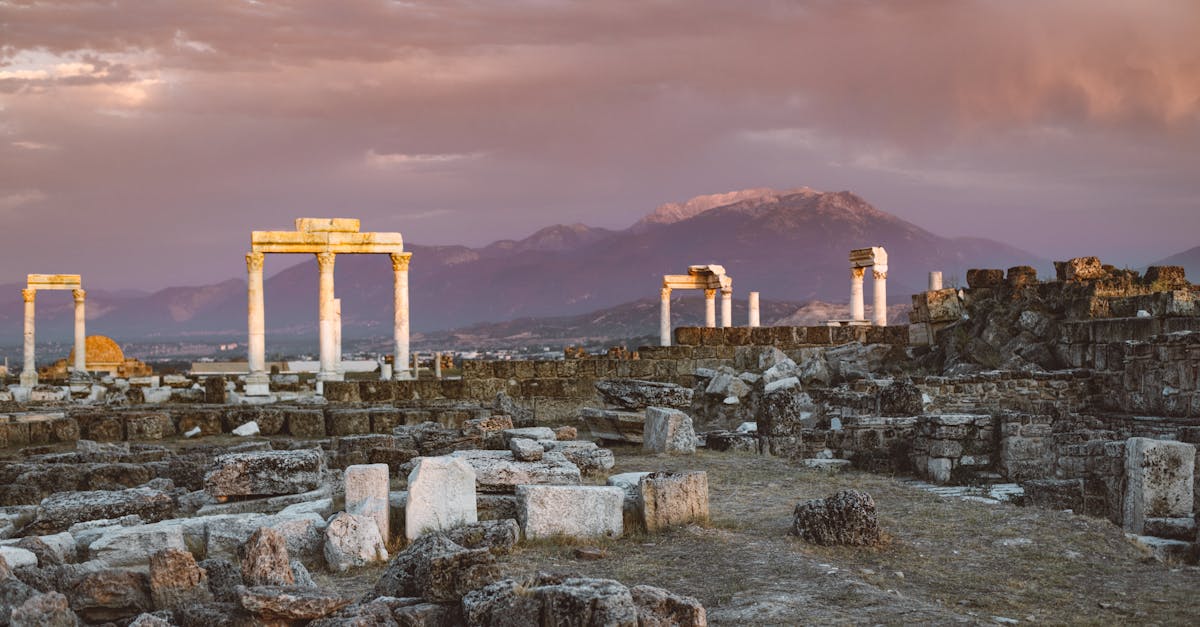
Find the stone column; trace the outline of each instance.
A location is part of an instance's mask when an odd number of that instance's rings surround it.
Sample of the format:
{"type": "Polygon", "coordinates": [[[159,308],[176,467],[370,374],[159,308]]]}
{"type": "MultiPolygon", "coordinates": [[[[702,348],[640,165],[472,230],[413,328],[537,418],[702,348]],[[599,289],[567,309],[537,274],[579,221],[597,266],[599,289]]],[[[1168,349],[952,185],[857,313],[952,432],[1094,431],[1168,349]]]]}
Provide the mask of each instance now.
{"type": "Polygon", "coordinates": [[[74,300],[74,345],[75,353],[73,369],[77,375],[84,375],[86,371],[86,331],[85,302],[86,294],[85,290],[77,289],[72,292],[74,300]]]}
{"type": "Polygon", "coordinates": [[[337,365],[335,357],[335,331],[336,319],[334,301],[334,268],[337,254],[330,252],[315,253],[319,266],[319,334],[320,364],[317,379],[321,381],[337,380],[337,365]]]}
{"type": "Polygon", "coordinates": [[[419,353],[413,352],[411,358],[411,377],[414,379],[419,379],[419,353]]]}
{"type": "Polygon", "coordinates": [[[942,272],[940,271],[931,271],[929,274],[928,291],[934,291],[943,289],[942,272]]]}
{"type": "Polygon", "coordinates": [[[715,298],[716,289],[705,289],[705,302],[706,310],[705,327],[712,328],[716,327],[715,298]]]}
{"type": "Polygon", "coordinates": [[[245,255],[248,274],[248,337],[247,356],[249,373],[245,381],[245,393],[249,396],[269,395],[269,380],[265,363],[265,316],[263,276],[265,253],[252,252],[245,255]]]}
{"type": "Polygon", "coordinates": [[[35,305],[36,289],[23,289],[22,294],[24,301],[24,362],[20,380],[22,386],[35,386],[38,382],[38,375],[36,367],[35,340],[35,305]]]}
{"type": "Polygon", "coordinates": [[[408,271],[412,253],[392,253],[391,258],[394,275],[394,334],[393,378],[398,380],[406,378],[409,359],[410,341],[409,299],[408,284],[408,271]]]}
{"type": "Polygon", "coordinates": [[[434,352],[434,375],[436,379],[442,379],[442,352],[434,352]]]}
{"type": "Polygon", "coordinates": [[[341,298],[334,298],[334,314],[335,318],[334,335],[334,357],[336,364],[336,370],[339,374],[340,378],[344,379],[344,375],[342,351],[342,323],[341,298]]]}
{"type": "Polygon", "coordinates": [[[732,327],[732,288],[723,288],[721,291],[721,327],[732,327]]]}
{"type": "Polygon", "coordinates": [[[760,327],[760,315],[759,292],[749,292],[748,307],[749,311],[748,318],[748,325],[751,327],[760,327]]]}
{"type": "Polygon", "coordinates": [[[865,320],[865,310],[863,290],[863,282],[865,269],[861,267],[852,267],[851,273],[850,319],[854,320],[865,320]]]}
{"type": "Polygon", "coordinates": [[[671,288],[664,286],[661,290],[660,319],[660,346],[671,346],[672,340],[671,333],[670,310],[670,302],[671,288]]]}
{"type": "Polygon", "coordinates": [[[885,265],[882,269],[878,266],[873,267],[874,291],[874,324],[878,326],[887,326],[886,280],[887,276],[887,268],[885,265]]]}

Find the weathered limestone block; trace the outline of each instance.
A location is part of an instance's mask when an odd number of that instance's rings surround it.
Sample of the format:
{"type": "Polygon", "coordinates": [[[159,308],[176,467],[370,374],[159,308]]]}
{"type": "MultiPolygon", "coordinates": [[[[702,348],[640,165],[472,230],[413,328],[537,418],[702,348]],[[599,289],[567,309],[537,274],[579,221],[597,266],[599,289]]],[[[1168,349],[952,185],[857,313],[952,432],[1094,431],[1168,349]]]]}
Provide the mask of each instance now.
{"type": "Polygon", "coordinates": [[[373,518],[353,515],[342,511],[330,521],[325,532],[324,554],[329,568],[336,572],[344,572],[353,567],[359,567],[387,561],[388,555],[385,543],[376,526],[373,518]]]}
{"type": "Polygon", "coordinates": [[[129,515],[137,515],[147,521],[157,521],[171,516],[175,508],[174,500],[168,493],[146,487],[112,491],[59,492],[44,499],[38,507],[36,519],[26,531],[39,534],[57,533],[65,530],[77,523],[93,520],[119,518],[129,515]]]}
{"type": "Polygon", "coordinates": [[[1193,507],[1194,491],[1195,447],[1189,444],[1145,438],[1130,438],[1126,443],[1125,471],[1126,475],[1126,490],[1123,510],[1125,530],[1138,535],[1142,534],[1146,518],[1169,518],[1191,516],[1193,507]]]}
{"type": "Polygon", "coordinates": [[[638,410],[653,406],[686,409],[691,406],[693,390],[675,384],[631,379],[607,379],[595,382],[595,386],[606,403],[630,410],[638,410]]]}
{"type": "Polygon", "coordinates": [[[494,556],[487,548],[469,549],[462,547],[440,533],[432,533],[420,537],[394,558],[376,584],[374,594],[378,596],[403,597],[420,597],[437,602],[452,602],[460,600],[467,592],[486,585],[498,578],[499,572],[494,556]]]}
{"type": "Polygon", "coordinates": [[[222,515],[182,520],[184,524],[198,525],[205,548],[205,555],[210,558],[217,557],[233,558],[242,546],[259,527],[269,527],[283,535],[286,540],[290,556],[306,560],[316,559],[321,555],[326,523],[322,516],[312,511],[303,514],[265,516],[257,514],[222,515]]]}
{"type": "Polygon", "coordinates": [[[88,547],[89,559],[98,561],[110,567],[147,568],[152,556],[161,551],[170,549],[179,550],[187,550],[181,526],[156,524],[125,527],[117,527],[104,533],[88,547]]]}
{"type": "Polygon", "coordinates": [[[198,567],[204,570],[208,581],[208,589],[215,600],[224,603],[237,603],[237,587],[244,585],[239,567],[227,559],[210,557],[197,563],[198,567]]]}
{"type": "Polygon", "coordinates": [[[239,601],[248,612],[266,619],[275,619],[291,621],[305,621],[318,619],[333,613],[350,604],[354,601],[353,597],[317,588],[294,586],[265,586],[247,587],[243,586],[238,588],[239,601]]]}
{"type": "Polygon", "coordinates": [[[508,442],[508,447],[517,461],[522,461],[529,462],[540,461],[545,451],[542,445],[534,440],[526,438],[513,438],[508,442]]]}
{"type": "Polygon", "coordinates": [[[172,609],[195,603],[205,603],[213,600],[206,570],[198,565],[191,553],[185,550],[173,549],[165,549],[152,555],[149,562],[149,585],[150,595],[155,607],[159,609],[172,609]]]}
{"type": "Polygon", "coordinates": [[[694,454],[696,447],[696,438],[691,418],[680,410],[661,407],[647,407],[643,436],[643,448],[646,452],[676,454],[694,454]]]}
{"type": "Polygon", "coordinates": [[[642,522],[647,531],[654,532],[673,526],[707,522],[709,517],[709,507],[707,475],[703,470],[680,473],[651,473],[640,478],[638,486],[643,518],[642,522]]]}
{"type": "Polygon", "coordinates": [[[74,627],[79,624],[79,618],[70,608],[69,601],[65,595],[57,592],[49,592],[31,597],[19,606],[12,610],[9,624],[13,627],[74,627]]]}
{"type": "Polygon", "coordinates": [[[642,585],[629,588],[634,603],[637,609],[639,627],[649,627],[653,626],[704,627],[707,623],[706,610],[698,600],[692,597],[675,594],[664,589],[646,585],[642,585]]]}
{"type": "Polygon", "coordinates": [[[405,536],[411,540],[431,531],[444,531],[462,524],[475,523],[478,519],[476,496],[476,471],[463,457],[420,457],[409,476],[407,501],[405,509],[405,536]]]}
{"type": "Polygon", "coordinates": [[[353,465],[346,468],[344,475],[345,508],[348,513],[373,518],[382,537],[386,540],[391,539],[388,503],[388,498],[390,487],[389,468],[387,464],[369,464],[367,465],[353,465]]]}
{"type": "Polygon", "coordinates": [[[623,507],[623,524],[626,530],[643,525],[640,483],[641,479],[652,473],[646,472],[628,472],[609,476],[606,481],[606,485],[622,488],[624,494],[623,507]]]}
{"type": "Polygon", "coordinates": [[[71,608],[87,622],[107,622],[135,616],[153,609],[148,588],[148,579],[145,574],[127,570],[106,569],[87,573],[70,584],[68,588],[62,591],[69,598],[71,608]]]}
{"type": "Polygon", "coordinates": [[[1093,256],[1089,257],[1081,257],[1069,259],[1060,268],[1057,262],[1055,268],[1060,270],[1060,280],[1093,280],[1103,278],[1106,274],[1103,268],[1103,265],[1099,258],[1093,256]]]}
{"type": "Polygon", "coordinates": [[[996,288],[1001,287],[1004,283],[1004,271],[999,269],[968,269],[966,277],[968,287],[972,289],[985,288],[996,288]]]}
{"type": "Polygon", "coordinates": [[[864,492],[852,490],[842,490],[825,499],[815,499],[799,503],[795,509],[791,533],[815,544],[826,545],[872,546],[881,541],[881,532],[877,522],[875,503],[870,495],[864,492]]]}
{"type": "Polygon", "coordinates": [[[173,613],[161,610],[155,614],[147,613],[142,613],[129,623],[129,627],[173,627],[173,623],[168,618],[173,619],[173,613]]]}
{"type": "Polygon", "coordinates": [[[623,533],[623,516],[624,490],[610,486],[570,486],[522,485],[517,488],[519,522],[526,538],[551,537],[557,535],[585,538],[590,537],[620,537],[623,533]]]}
{"type": "Polygon", "coordinates": [[[241,558],[242,581],[251,586],[284,586],[296,584],[295,578],[290,565],[290,561],[285,538],[278,532],[267,527],[261,527],[252,534],[243,547],[241,558]]]}
{"type": "Polygon", "coordinates": [[[601,448],[591,441],[543,441],[541,444],[546,452],[555,452],[560,453],[577,466],[583,475],[592,475],[604,472],[612,468],[615,464],[615,458],[612,450],[601,448]]]}
{"type": "Polygon", "coordinates": [[[36,554],[29,550],[13,546],[0,546],[0,559],[3,559],[7,568],[12,569],[28,567],[38,567],[38,559],[36,554]]]}
{"type": "Polygon", "coordinates": [[[214,460],[212,469],[205,476],[206,490],[215,497],[244,496],[265,496],[303,493],[317,488],[321,483],[325,469],[325,457],[320,450],[297,450],[293,451],[259,451],[221,455],[214,460]]]}
{"type": "Polygon", "coordinates": [[[622,442],[641,443],[645,417],[643,413],[591,408],[586,407],[581,410],[581,418],[594,438],[609,441],[622,442]]]}
{"type": "Polygon", "coordinates": [[[553,430],[547,427],[526,427],[522,428],[517,428],[507,429],[502,432],[507,443],[513,439],[518,438],[531,439],[536,441],[541,440],[555,440],[556,436],[553,430]]]}
{"type": "Polygon", "coordinates": [[[322,619],[309,623],[307,627],[340,627],[351,624],[358,627],[402,625],[425,626],[458,625],[462,624],[461,611],[457,603],[451,604],[428,603],[419,598],[399,598],[386,596],[364,601],[360,601],[322,619]]]}
{"type": "MultiPolygon", "coordinates": [[[[462,601],[465,623],[472,626],[509,625],[597,625],[632,627],[639,625],[639,611],[628,588],[616,581],[606,579],[560,578],[552,575],[538,574],[525,581],[505,579],[475,590],[466,595],[462,601]]],[[[672,624],[665,620],[659,623],[647,621],[647,625],[672,624]]]]}
{"type": "Polygon", "coordinates": [[[469,450],[452,452],[449,456],[462,459],[473,467],[476,477],[476,491],[487,493],[514,493],[518,485],[578,485],[581,480],[580,469],[559,453],[545,453],[539,462],[521,462],[516,460],[511,451],[495,451],[469,450]]]}
{"type": "Polygon", "coordinates": [[[457,526],[445,532],[446,537],[457,544],[469,549],[487,548],[495,555],[505,555],[511,552],[513,548],[520,539],[520,527],[516,520],[511,519],[487,520],[457,526]]]}

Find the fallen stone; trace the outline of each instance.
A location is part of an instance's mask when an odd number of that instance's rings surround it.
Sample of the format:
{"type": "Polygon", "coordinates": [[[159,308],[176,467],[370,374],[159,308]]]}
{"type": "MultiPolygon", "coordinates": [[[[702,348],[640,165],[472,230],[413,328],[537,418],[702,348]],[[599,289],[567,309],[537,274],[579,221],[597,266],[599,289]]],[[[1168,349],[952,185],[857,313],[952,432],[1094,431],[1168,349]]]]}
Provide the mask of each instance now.
{"type": "Polygon", "coordinates": [[[260,434],[260,429],[258,423],[254,421],[252,421],[237,427],[230,432],[234,435],[245,437],[252,436],[260,434]]]}
{"type": "Polygon", "coordinates": [[[294,585],[304,587],[313,587],[317,585],[306,567],[299,560],[290,560],[290,567],[293,577],[294,585]]]}
{"type": "Polygon", "coordinates": [[[691,419],[688,415],[679,410],[661,407],[647,407],[643,436],[643,449],[648,452],[674,454],[694,454],[696,447],[696,438],[691,419]]]}
{"type": "Polygon", "coordinates": [[[1144,535],[1154,536],[1163,538],[1188,542],[1196,542],[1197,532],[1197,527],[1195,519],[1190,517],[1178,517],[1174,518],[1145,518],[1144,523],[1144,535]]]}
{"type": "Polygon", "coordinates": [[[630,587],[630,592],[637,611],[639,627],[661,626],[694,627],[704,627],[707,623],[706,611],[702,604],[695,598],[676,594],[661,588],[645,585],[630,587]]]}
{"type": "Polygon", "coordinates": [[[265,586],[247,587],[243,586],[238,588],[239,599],[242,606],[250,613],[267,619],[297,620],[312,620],[324,617],[337,611],[353,602],[353,598],[339,593],[326,591],[319,588],[292,586],[265,586]]]}
{"type": "Polygon", "coordinates": [[[336,572],[345,572],[351,568],[365,566],[373,563],[386,562],[388,558],[387,549],[373,518],[341,512],[330,521],[325,532],[324,555],[329,568],[336,572]]]}
{"type": "Polygon", "coordinates": [[[190,552],[176,549],[166,549],[151,556],[149,564],[149,590],[154,606],[160,609],[175,609],[189,604],[213,601],[206,570],[198,565],[190,552]]]}
{"type": "Polygon", "coordinates": [[[599,625],[629,627],[638,627],[638,609],[628,588],[616,581],[604,579],[560,578],[539,575],[525,581],[507,579],[493,583],[469,593],[462,600],[464,618],[467,625],[599,625]]]}
{"type": "Polygon", "coordinates": [[[447,538],[459,545],[469,549],[486,548],[496,555],[504,555],[509,554],[520,539],[520,526],[515,519],[481,521],[457,526],[445,532],[447,538]]]}
{"type": "Polygon", "coordinates": [[[652,473],[646,472],[629,472],[609,476],[606,481],[606,485],[622,488],[624,494],[623,503],[623,525],[625,529],[637,528],[643,525],[643,519],[640,484],[641,479],[652,473]]]}
{"type": "Polygon", "coordinates": [[[552,428],[554,432],[556,440],[562,440],[566,441],[578,439],[578,432],[577,427],[565,425],[552,428]]]}
{"type": "Polygon", "coordinates": [[[12,610],[9,624],[13,627],[74,627],[80,623],[77,615],[71,610],[67,596],[57,592],[50,592],[34,596],[26,600],[18,607],[12,610]]]}
{"type": "Polygon", "coordinates": [[[8,569],[13,569],[38,566],[38,558],[32,551],[14,546],[0,546],[0,556],[6,564],[8,569]]]}
{"type": "Polygon", "coordinates": [[[542,460],[537,462],[521,462],[516,460],[511,451],[495,451],[472,450],[451,452],[450,456],[463,459],[474,469],[476,478],[476,491],[488,493],[513,493],[518,485],[578,485],[581,480],[580,469],[560,453],[545,453],[542,460]]]}
{"type": "Polygon", "coordinates": [[[473,523],[478,520],[476,497],[476,472],[471,463],[460,457],[419,457],[407,481],[409,486],[405,510],[405,532],[408,539],[412,540],[429,531],[444,531],[462,524],[473,523]]]}
{"type": "Polygon", "coordinates": [[[624,491],[620,488],[609,486],[545,486],[523,485],[517,488],[519,522],[526,538],[540,538],[560,535],[580,538],[603,537],[620,537],[623,532],[623,515],[624,491]]]}
{"type": "Polygon", "coordinates": [[[73,536],[67,532],[42,536],[29,536],[19,539],[14,546],[31,551],[36,555],[40,566],[57,565],[68,563],[73,563],[77,561],[77,544],[73,536]]]}
{"type": "Polygon", "coordinates": [[[87,573],[72,583],[69,588],[63,591],[69,599],[71,608],[87,622],[107,622],[135,616],[153,609],[148,589],[148,577],[144,574],[128,570],[106,569],[87,573]]]}
{"type": "Polygon", "coordinates": [[[1126,489],[1123,507],[1124,529],[1136,535],[1142,535],[1145,518],[1171,518],[1192,516],[1194,494],[1193,490],[1196,449],[1192,445],[1178,442],[1137,437],[1127,440],[1125,466],[1126,489]]]}
{"type": "MultiPolygon", "coordinates": [[[[128,627],[173,627],[174,624],[167,618],[155,614],[143,613],[130,622],[128,627]]],[[[166,614],[170,617],[170,612],[166,614]]]]}
{"type": "Polygon", "coordinates": [[[212,469],[205,475],[205,488],[211,495],[218,497],[241,496],[267,496],[304,493],[315,489],[320,485],[325,469],[325,456],[320,450],[295,450],[291,451],[261,451],[221,455],[214,460],[212,469]]]}
{"type": "Polygon", "coordinates": [[[850,460],[840,459],[832,459],[811,458],[801,460],[800,464],[803,468],[820,471],[829,474],[834,474],[842,472],[850,467],[852,463],[850,460]]]}
{"type": "Polygon", "coordinates": [[[34,534],[41,535],[62,532],[77,523],[100,519],[115,519],[130,515],[136,515],[147,521],[157,521],[171,516],[175,509],[174,501],[170,495],[158,490],[143,487],[112,491],[59,492],[44,499],[38,507],[36,518],[25,530],[26,535],[34,534]]]}
{"type": "Polygon", "coordinates": [[[517,461],[528,462],[540,461],[545,450],[541,444],[534,440],[525,438],[513,438],[508,442],[508,447],[517,461]]]}
{"type": "Polygon", "coordinates": [[[458,601],[468,592],[496,580],[499,571],[492,553],[487,548],[469,549],[458,545],[441,533],[432,533],[420,537],[392,560],[374,588],[375,596],[410,597],[421,597],[432,601],[447,602],[458,601]]]}
{"type": "Polygon", "coordinates": [[[688,409],[692,404],[693,389],[670,383],[629,379],[609,379],[597,381],[595,386],[604,401],[611,405],[630,410],[638,410],[653,406],[681,409],[688,409]]]}
{"type": "Polygon", "coordinates": [[[212,596],[217,602],[226,603],[237,603],[237,587],[244,585],[240,568],[228,560],[219,558],[210,558],[198,562],[197,566],[205,571],[208,582],[208,587],[212,596]]]}
{"type": "Polygon", "coordinates": [[[388,505],[388,498],[390,483],[388,464],[368,464],[366,465],[351,465],[345,469],[344,478],[345,508],[348,513],[373,518],[382,538],[386,541],[391,538],[388,505]]]}
{"type": "Polygon", "coordinates": [[[674,526],[707,522],[709,517],[708,483],[706,473],[701,470],[682,473],[651,473],[641,478],[639,482],[640,501],[643,516],[642,522],[647,531],[654,532],[674,526]]]}
{"type": "Polygon", "coordinates": [[[554,431],[547,427],[525,427],[523,428],[517,428],[507,429],[503,431],[503,435],[507,443],[516,438],[536,440],[552,440],[556,438],[554,431]]]}
{"type": "Polygon", "coordinates": [[[315,512],[295,515],[275,515],[247,514],[216,516],[181,520],[185,524],[190,523],[196,531],[203,534],[204,552],[205,557],[235,558],[240,548],[259,527],[269,527],[283,535],[287,543],[288,552],[291,557],[309,561],[318,559],[322,552],[326,523],[324,518],[315,512]]]}
{"type": "Polygon", "coordinates": [[[600,447],[592,441],[543,441],[542,445],[545,451],[560,453],[579,468],[581,473],[588,476],[602,473],[614,467],[615,463],[615,456],[611,450],[600,447]]]}
{"type": "Polygon", "coordinates": [[[140,569],[148,568],[152,555],[164,550],[171,549],[187,551],[182,526],[154,524],[130,527],[116,527],[104,533],[88,546],[89,559],[98,561],[110,567],[124,567],[140,569]]]}
{"type": "Polygon", "coordinates": [[[824,545],[872,546],[880,543],[882,535],[877,520],[875,503],[870,495],[864,492],[852,490],[842,490],[825,499],[815,499],[799,503],[795,509],[791,533],[815,544],[824,545]]]}
{"type": "Polygon", "coordinates": [[[581,411],[581,419],[594,438],[612,442],[619,442],[642,443],[645,418],[643,413],[590,408],[585,407],[581,411]]]}
{"type": "Polygon", "coordinates": [[[285,539],[278,531],[265,527],[261,527],[252,534],[243,547],[241,558],[242,579],[248,586],[285,586],[294,585],[295,581],[291,567],[285,539]]]}

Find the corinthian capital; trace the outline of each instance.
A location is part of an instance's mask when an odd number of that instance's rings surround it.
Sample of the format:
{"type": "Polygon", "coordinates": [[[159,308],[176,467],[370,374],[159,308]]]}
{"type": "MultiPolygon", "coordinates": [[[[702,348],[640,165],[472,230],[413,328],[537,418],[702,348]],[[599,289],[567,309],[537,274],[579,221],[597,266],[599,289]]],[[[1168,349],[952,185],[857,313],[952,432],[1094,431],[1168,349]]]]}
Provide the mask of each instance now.
{"type": "Polygon", "coordinates": [[[263,270],[265,258],[265,254],[260,252],[246,253],[245,258],[248,272],[260,272],[263,270]]]}
{"type": "Polygon", "coordinates": [[[393,253],[390,256],[394,272],[408,271],[412,253],[393,253]]]}
{"type": "Polygon", "coordinates": [[[336,258],[336,253],[330,252],[321,252],[316,254],[320,272],[332,272],[333,270],[336,258]]]}
{"type": "Polygon", "coordinates": [[[78,303],[84,303],[86,296],[86,291],[82,289],[76,289],[71,291],[75,302],[78,303]]]}
{"type": "Polygon", "coordinates": [[[24,302],[26,303],[35,302],[36,293],[36,289],[23,289],[21,290],[24,302]]]}

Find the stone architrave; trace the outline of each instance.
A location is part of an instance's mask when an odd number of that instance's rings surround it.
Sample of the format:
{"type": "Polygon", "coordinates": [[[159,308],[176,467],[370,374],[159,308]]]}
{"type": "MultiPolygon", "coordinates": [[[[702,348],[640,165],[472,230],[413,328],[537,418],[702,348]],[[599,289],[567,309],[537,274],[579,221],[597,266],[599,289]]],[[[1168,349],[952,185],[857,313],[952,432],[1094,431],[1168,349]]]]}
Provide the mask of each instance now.
{"type": "Polygon", "coordinates": [[[1194,496],[1194,470],[1196,450],[1192,444],[1137,437],[1127,440],[1125,465],[1126,489],[1123,510],[1124,529],[1135,534],[1142,534],[1148,518],[1180,518],[1192,516],[1194,496]]]}
{"type": "Polygon", "coordinates": [[[388,502],[390,485],[388,464],[365,464],[363,465],[352,465],[346,468],[344,473],[345,507],[349,513],[373,518],[385,542],[390,539],[390,526],[388,502]]]}
{"type": "Polygon", "coordinates": [[[691,418],[681,410],[659,407],[647,407],[643,435],[643,448],[646,452],[676,454],[694,454],[696,449],[696,437],[691,418]]]}
{"type": "Polygon", "coordinates": [[[722,295],[722,327],[732,326],[732,278],[725,274],[723,266],[713,264],[689,266],[687,275],[664,275],[661,295],[660,318],[660,341],[663,346],[671,346],[670,303],[670,294],[673,289],[697,289],[704,290],[706,311],[706,327],[716,327],[716,313],[715,296],[718,289],[722,295]]]}
{"type": "Polygon", "coordinates": [[[470,463],[460,457],[419,457],[409,477],[407,502],[405,508],[406,536],[410,541],[429,531],[444,531],[463,524],[478,522],[476,492],[476,472],[470,463]]]}
{"type": "Polygon", "coordinates": [[[407,268],[411,253],[404,253],[401,233],[361,233],[359,220],[336,218],[298,218],[295,231],[254,231],[251,236],[251,251],[246,257],[248,276],[248,368],[246,395],[269,395],[269,378],[265,370],[265,354],[262,279],[263,255],[273,253],[304,253],[316,255],[320,271],[319,298],[320,367],[317,381],[340,380],[338,340],[339,313],[336,304],[333,271],[337,254],[387,254],[391,256],[394,274],[394,299],[396,307],[394,326],[394,344],[395,350],[393,376],[399,378],[404,375],[409,337],[407,268]]]}
{"type": "Polygon", "coordinates": [[[583,538],[600,537],[620,537],[623,533],[623,507],[625,492],[622,488],[611,486],[545,486],[524,485],[517,487],[518,519],[526,538],[540,538],[562,536],[583,538]]]}

